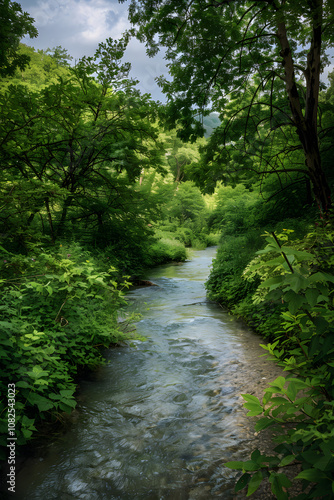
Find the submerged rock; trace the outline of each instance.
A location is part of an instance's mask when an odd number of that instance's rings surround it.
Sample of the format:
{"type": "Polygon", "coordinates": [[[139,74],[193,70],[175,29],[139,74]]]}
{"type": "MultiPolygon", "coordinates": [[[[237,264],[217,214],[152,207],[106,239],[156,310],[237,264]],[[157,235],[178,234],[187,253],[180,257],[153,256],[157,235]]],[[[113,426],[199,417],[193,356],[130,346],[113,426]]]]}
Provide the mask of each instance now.
{"type": "Polygon", "coordinates": [[[131,281],[134,286],[140,286],[144,287],[149,286],[158,286],[158,285],[148,280],[135,279],[131,281]]]}

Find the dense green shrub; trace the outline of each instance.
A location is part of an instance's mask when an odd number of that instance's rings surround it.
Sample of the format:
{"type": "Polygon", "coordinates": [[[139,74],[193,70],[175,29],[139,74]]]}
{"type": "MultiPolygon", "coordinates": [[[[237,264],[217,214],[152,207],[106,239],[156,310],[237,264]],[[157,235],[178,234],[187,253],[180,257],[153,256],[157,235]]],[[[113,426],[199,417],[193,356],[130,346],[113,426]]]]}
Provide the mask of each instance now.
{"type": "Polygon", "coordinates": [[[208,220],[210,213],[204,197],[192,181],[186,181],[172,186],[164,183],[158,184],[158,191],[161,201],[161,219],[157,224],[155,228],[155,232],[158,237],[166,237],[178,240],[187,247],[192,247],[198,249],[203,249],[210,245],[217,244],[217,235],[210,235],[210,230],[208,224],[208,220]]]}
{"type": "Polygon", "coordinates": [[[248,276],[260,278],[261,282],[254,297],[254,302],[268,304],[278,301],[284,304],[284,310],[281,314],[280,328],[275,330],[275,341],[262,347],[289,373],[287,377],[279,377],[266,388],[262,401],[250,394],[243,395],[249,416],[261,416],[254,430],[259,431],[271,427],[275,430],[277,445],[272,456],[267,456],[256,449],[247,462],[229,462],[224,465],[244,472],[236,485],[236,492],[247,486],[247,497],[257,490],[263,479],[269,480],[273,494],[280,500],[286,500],[290,498],[307,499],[313,498],[332,499],[334,492],[334,413],[334,307],[333,303],[334,283],[334,233],[329,223],[307,234],[303,240],[289,241],[290,230],[286,230],[281,234],[266,234],[267,245],[247,269],[248,276]],[[288,492],[294,481],[299,481],[302,492],[298,497],[288,492]],[[284,470],[292,465],[297,465],[297,472],[292,480],[288,478],[284,470]]]}
{"type": "MultiPolygon", "coordinates": [[[[76,405],[74,394],[76,388],[75,377],[79,367],[93,368],[103,361],[101,349],[130,337],[116,324],[119,311],[125,304],[122,291],[115,280],[118,271],[113,267],[109,267],[76,244],[46,251],[37,246],[27,255],[12,254],[2,249],[1,272],[2,270],[0,305],[1,314],[0,329],[1,353],[0,387],[2,398],[0,405],[1,447],[6,444],[8,417],[11,413],[7,405],[7,384],[15,384],[15,429],[18,445],[23,444],[28,440],[41,422],[58,418],[61,412],[70,412],[76,405]]],[[[120,287],[126,288],[129,284],[125,281],[120,287]]]]}
{"type": "Polygon", "coordinates": [[[216,257],[213,262],[213,267],[206,285],[210,299],[215,300],[230,308],[237,304],[255,289],[253,283],[246,283],[242,276],[243,271],[253,256],[256,249],[259,248],[260,242],[259,234],[248,233],[242,236],[223,236],[216,257]]]}
{"type": "Polygon", "coordinates": [[[149,266],[153,266],[162,264],[173,261],[180,262],[185,261],[187,257],[187,252],[185,246],[181,242],[171,238],[164,237],[159,240],[154,244],[150,247],[145,263],[149,266]]]}

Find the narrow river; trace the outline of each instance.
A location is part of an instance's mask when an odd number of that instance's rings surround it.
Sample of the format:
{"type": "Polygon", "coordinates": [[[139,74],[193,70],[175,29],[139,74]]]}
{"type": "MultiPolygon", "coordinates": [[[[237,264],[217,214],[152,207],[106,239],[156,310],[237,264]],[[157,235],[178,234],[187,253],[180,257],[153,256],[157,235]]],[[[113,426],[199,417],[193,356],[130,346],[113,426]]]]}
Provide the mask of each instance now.
{"type": "Polygon", "coordinates": [[[111,349],[107,356],[108,362],[90,379],[81,382],[78,408],[76,421],[65,435],[49,443],[41,456],[29,460],[17,477],[17,498],[24,500],[187,500],[202,500],[214,498],[233,499],[234,472],[224,467],[224,461],[246,458],[255,445],[252,419],[247,418],[240,393],[255,392],[275,377],[276,367],[259,356],[265,352],[259,347],[260,339],[216,305],[206,301],[205,284],[216,249],[210,248],[203,251],[194,252],[192,260],[181,265],[168,265],[152,270],[148,278],[159,286],[136,289],[128,294],[132,308],[144,314],[137,326],[139,333],[148,339],[144,342],[135,342],[134,346],[111,349]]]}

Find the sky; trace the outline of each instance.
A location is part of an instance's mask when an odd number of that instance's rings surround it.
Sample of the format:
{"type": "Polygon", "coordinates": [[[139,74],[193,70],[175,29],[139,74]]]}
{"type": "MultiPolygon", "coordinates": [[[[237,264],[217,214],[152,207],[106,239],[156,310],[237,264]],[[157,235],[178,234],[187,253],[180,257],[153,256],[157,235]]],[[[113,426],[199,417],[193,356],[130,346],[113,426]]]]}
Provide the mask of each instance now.
{"type": "MultiPolygon", "coordinates": [[[[34,25],[39,33],[38,37],[32,39],[25,37],[22,42],[35,48],[46,50],[60,45],[67,50],[74,60],[86,56],[93,56],[99,44],[109,38],[118,39],[130,25],[128,21],[127,12],[129,1],[119,5],[118,0],[18,0],[23,10],[29,13],[35,20],[34,25]]],[[[137,40],[131,40],[125,55],[125,61],[131,63],[132,67],[130,76],[141,81],[138,87],[143,93],[150,93],[155,100],[165,101],[165,97],[161,92],[154,78],[167,73],[162,52],[154,58],[147,58],[145,46],[137,40]]]]}
{"type": "MultiPolygon", "coordinates": [[[[67,50],[74,60],[86,56],[93,56],[99,44],[109,38],[118,39],[130,25],[128,21],[127,10],[129,5],[129,1],[119,4],[117,0],[18,0],[23,10],[28,12],[35,20],[34,24],[39,33],[38,37],[33,39],[26,37],[21,41],[36,48],[46,50],[60,45],[67,50]]],[[[155,81],[155,77],[168,73],[165,63],[162,50],[155,58],[147,58],[145,47],[137,39],[131,40],[125,55],[125,61],[131,63],[132,67],[130,76],[140,81],[138,87],[142,92],[151,94],[153,99],[162,101],[166,100],[155,81]]],[[[332,58],[330,67],[325,69],[322,80],[327,82],[328,70],[333,71],[332,58]]],[[[329,53],[333,56],[334,50],[329,53]]]]}

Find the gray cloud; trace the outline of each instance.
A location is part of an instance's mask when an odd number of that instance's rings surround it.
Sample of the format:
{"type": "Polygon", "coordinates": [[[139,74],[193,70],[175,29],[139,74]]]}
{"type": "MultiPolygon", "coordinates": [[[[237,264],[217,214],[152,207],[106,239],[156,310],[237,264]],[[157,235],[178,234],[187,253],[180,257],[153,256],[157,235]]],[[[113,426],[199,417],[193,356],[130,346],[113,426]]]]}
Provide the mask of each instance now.
{"type": "MultiPolygon", "coordinates": [[[[22,41],[39,49],[45,49],[60,45],[67,50],[74,59],[93,55],[99,43],[110,37],[116,39],[130,26],[127,17],[128,3],[119,4],[117,0],[21,0],[21,7],[35,19],[35,25],[39,32],[38,38],[31,40],[27,38],[22,41]]],[[[163,57],[164,53],[162,50],[155,58],[147,58],[145,48],[136,40],[131,40],[124,59],[132,64],[131,76],[140,81],[139,87],[142,92],[151,93],[154,99],[164,101],[165,99],[154,79],[162,74],[168,74],[163,57]]],[[[333,63],[322,74],[322,81],[328,82],[328,72],[333,70],[333,63]]],[[[333,49],[329,54],[333,56],[333,49]]]]}
{"type": "MultiPolygon", "coordinates": [[[[130,26],[127,17],[127,4],[119,4],[117,0],[21,0],[22,9],[28,12],[35,20],[35,25],[39,32],[38,38],[34,39],[25,38],[23,42],[36,48],[45,50],[60,45],[67,50],[74,59],[93,55],[99,43],[110,37],[116,39],[130,26]]],[[[156,58],[147,58],[145,47],[136,40],[131,40],[124,59],[132,64],[131,76],[140,81],[139,88],[143,92],[152,94],[153,98],[161,101],[165,99],[153,78],[167,73],[162,51],[156,58]]]]}

